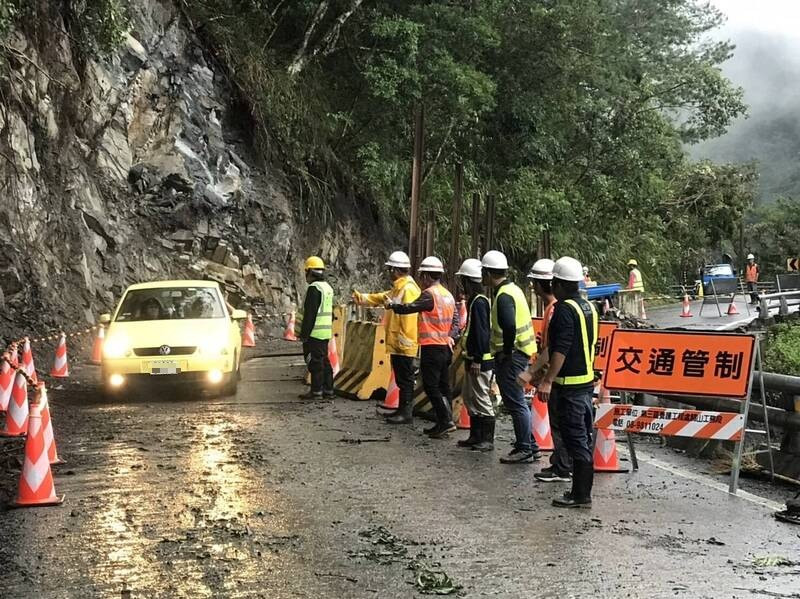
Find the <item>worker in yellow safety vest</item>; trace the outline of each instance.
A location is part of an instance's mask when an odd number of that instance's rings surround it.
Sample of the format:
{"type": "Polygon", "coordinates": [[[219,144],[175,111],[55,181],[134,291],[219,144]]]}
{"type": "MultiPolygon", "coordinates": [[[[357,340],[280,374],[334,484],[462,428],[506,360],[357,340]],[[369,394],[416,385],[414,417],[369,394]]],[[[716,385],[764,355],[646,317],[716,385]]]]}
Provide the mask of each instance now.
{"type": "Polygon", "coordinates": [[[451,402],[452,396],[450,384],[450,366],[452,362],[454,338],[458,336],[459,322],[454,296],[440,283],[445,267],[439,258],[430,255],[422,261],[419,268],[419,280],[424,290],[417,299],[409,303],[389,302],[385,308],[397,315],[418,314],[418,336],[420,348],[420,369],[425,393],[431,404],[437,423],[423,431],[432,438],[441,439],[457,429],[452,419],[451,402]]]}
{"type": "Polygon", "coordinates": [[[324,280],[325,265],[322,259],[316,256],[311,256],[305,262],[305,272],[306,280],[309,284],[306,294],[300,319],[301,325],[299,336],[302,343],[304,357],[311,380],[310,391],[299,396],[304,399],[334,398],[333,375],[328,353],[328,345],[332,336],[333,308],[334,292],[329,283],[324,280]]]}
{"type": "Polygon", "coordinates": [[[483,255],[482,262],[483,283],[493,289],[493,296],[490,317],[491,326],[490,351],[494,357],[496,378],[504,406],[511,415],[514,427],[515,438],[514,447],[508,455],[499,460],[505,464],[522,464],[531,463],[541,458],[541,453],[532,438],[531,425],[531,412],[518,377],[527,367],[531,357],[537,349],[529,306],[524,292],[507,278],[509,266],[505,254],[492,249],[483,255]]]}
{"type": "Polygon", "coordinates": [[[555,307],[548,331],[549,366],[538,387],[538,393],[546,402],[554,392],[558,404],[557,411],[562,438],[573,464],[572,490],[553,500],[553,505],[560,507],[591,507],[591,492],[593,484],[593,459],[592,450],[594,367],[595,349],[598,336],[598,316],[593,304],[580,296],[579,285],[583,276],[581,264],[573,258],[563,257],[556,261],[553,270],[553,291],[558,301],[555,307]]]}
{"type": "Polygon", "coordinates": [[[630,259],[627,264],[629,271],[629,279],[627,289],[637,291],[644,292],[644,287],[642,275],[638,267],[638,262],[634,259],[630,259]]]}
{"type": "MultiPolygon", "coordinates": [[[[418,351],[418,314],[399,314],[387,310],[384,323],[386,334],[386,350],[390,357],[390,362],[399,391],[400,398],[398,410],[387,416],[386,421],[391,424],[411,424],[413,420],[413,402],[415,379],[415,361],[418,351]]],[[[354,291],[352,296],[355,303],[359,305],[376,306],[384,306],[388,303],[397,303],[404,304],[414,302],[420,295],[420,288],[410,275],[411,265],[408,255],[401,251],[394,251],[385,264],[387,276],[392,285],[390,290],[367,294],[354,291]]]]}

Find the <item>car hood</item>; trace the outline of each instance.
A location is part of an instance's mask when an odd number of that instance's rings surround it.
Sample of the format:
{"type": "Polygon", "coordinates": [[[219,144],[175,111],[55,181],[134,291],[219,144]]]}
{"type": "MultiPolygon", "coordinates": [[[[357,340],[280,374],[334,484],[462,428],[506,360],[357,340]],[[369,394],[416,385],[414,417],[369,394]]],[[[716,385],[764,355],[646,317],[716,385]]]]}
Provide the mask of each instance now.
{"type": "Polygon", "coordinates": [[[132,348],[151,347],[158,347],[162,345],[177,346],[196,346],[205,341],[218,340],[223,343],[227,341],[230,323],[227,318],[210,319],[163,320],[153,321],[131,322],[113,322],[109,327],[107,337],[123,337],[132,348]]]}

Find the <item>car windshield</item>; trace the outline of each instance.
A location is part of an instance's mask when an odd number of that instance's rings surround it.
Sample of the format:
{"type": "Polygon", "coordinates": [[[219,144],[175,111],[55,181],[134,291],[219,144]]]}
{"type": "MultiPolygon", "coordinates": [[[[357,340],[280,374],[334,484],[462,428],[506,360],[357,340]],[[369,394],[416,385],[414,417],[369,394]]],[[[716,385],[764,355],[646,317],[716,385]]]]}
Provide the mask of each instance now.
{"type": "Polygon", "coordinates": [[[721,277],[719,276],[733,277],[734,275],[731,265],[725,264],[706,266],[706,274],[710,276],[721,277]]]}
{"type": "Polygon", "coordinates": [[[204,319],[221,318],[225,315],[217,292],[214,288],[202,287],[178,287],[174,288],[155,288],[131,290],[126,295],[114,321],[121,322],[186,319],[204,319]]]}

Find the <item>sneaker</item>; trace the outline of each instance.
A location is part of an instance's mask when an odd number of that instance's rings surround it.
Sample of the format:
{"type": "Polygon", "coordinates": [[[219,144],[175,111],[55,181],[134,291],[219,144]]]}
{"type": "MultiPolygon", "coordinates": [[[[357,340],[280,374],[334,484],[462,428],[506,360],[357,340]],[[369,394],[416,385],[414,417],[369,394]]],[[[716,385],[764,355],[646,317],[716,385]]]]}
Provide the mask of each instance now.
{"type": "Polygon", "coordinates": [[[429,435],[438,429],[438,424],[434,425],[423,429],[423,433],[426,435],[429,435]]]}
{"type": "Polygon", "coordinates": [[[516,464],[533,463],[536,459],[531,451],[517,449],[515,448],[505,457],[500,458],[500,462],[504,464],[516,464]]]}
{"type": "Polygon", "coordinates": [[[323,391],[323,397],[326,399],[334,399],[336,396],[335,391],[331,390],[332,391],[323,391]]]}
{"type": "Polygon", "coordinates": [[[534,474],[534,478],[542,482],[571,482],[572,480],[571,475],[562,475],[555,472],[551,466],[550,468],[546,468],[539,472],[534,474]]]}
{"type": "Polygon", "coordinates": [[[323,392],[313,392],[309,391],[298,395],[299,399],[312,400],[319,400],[323,398],[323,392]]]}
{"type": "Polygon", "coordinates": [[[450,424],[444,425],[440,427],[438,426],[432,431],[427,435],[431,438],[436,439],[440,439],[446,437],[448,434],[457,430],[457,427],[451,422],[450,424]]]}

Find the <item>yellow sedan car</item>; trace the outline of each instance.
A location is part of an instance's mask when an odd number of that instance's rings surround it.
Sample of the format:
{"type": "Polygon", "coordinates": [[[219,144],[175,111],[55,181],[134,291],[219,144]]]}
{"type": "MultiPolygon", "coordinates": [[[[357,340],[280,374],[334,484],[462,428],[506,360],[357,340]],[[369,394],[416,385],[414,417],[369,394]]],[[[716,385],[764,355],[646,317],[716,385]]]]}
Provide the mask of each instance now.
{"type": "Polygon", "coordinates": [[[137,383],[146,382],[192,383],[227,395],[236,393],[241,355],[241,336],[238,321],[246,318],[246,312],[239,310],[229,311],[218,283],[211,281],[174,280],[131,285],[125,292],[114,314],[103,314],[99,321],[107,326],[101,365],[102,386],[107,393],[119,393],[137,383]]]}

